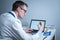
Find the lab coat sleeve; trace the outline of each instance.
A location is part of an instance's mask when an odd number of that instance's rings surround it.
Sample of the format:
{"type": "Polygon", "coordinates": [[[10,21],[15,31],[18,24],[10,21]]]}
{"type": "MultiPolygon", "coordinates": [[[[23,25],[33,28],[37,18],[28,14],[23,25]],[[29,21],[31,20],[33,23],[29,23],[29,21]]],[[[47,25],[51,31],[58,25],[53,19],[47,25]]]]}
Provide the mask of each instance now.
{"type": "Polygon", "coordinates": [[[43,40],[44,36],[43,38],[43,33],[41,31],[37,31],[39,32],[37,33],[32,36],[33,40],[43,40]]]}
{"type": "Polygon", "coordinates": [[[0,40],[13,40],[13,39],[5,37],[5,38],[2,39],[1,37],[0,40]]]}
{"type": "Polygon", "coordinates": [[[42,38],[43,37],[41,32],[40,31],[34,35],[30,35],[25,32],[22,27],[22,24],[19,22],[14,22],[13,25],[15,27],[13,27],[19,34],[24,40],[36,40],[40,39],[40,36],[42,38]]]}

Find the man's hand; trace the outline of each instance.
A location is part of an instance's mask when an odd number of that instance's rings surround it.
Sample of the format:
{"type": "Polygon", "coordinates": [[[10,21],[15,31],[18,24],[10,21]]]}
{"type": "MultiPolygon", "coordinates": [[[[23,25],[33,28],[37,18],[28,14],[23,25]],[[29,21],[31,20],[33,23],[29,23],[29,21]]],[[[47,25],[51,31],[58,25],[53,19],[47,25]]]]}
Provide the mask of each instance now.
{"type": "Polygon", "coordinates": [[[38,26],[38,29],[42,32],[44,28],[43,24],[42,23],[41,21],[38,26]]]}
{"type": "Polygon", "coordinates": [[[25,30],[24,28],[25,32],[27,32],[28,33],[34,31],[30,28],[26,28],[25,30]]]}

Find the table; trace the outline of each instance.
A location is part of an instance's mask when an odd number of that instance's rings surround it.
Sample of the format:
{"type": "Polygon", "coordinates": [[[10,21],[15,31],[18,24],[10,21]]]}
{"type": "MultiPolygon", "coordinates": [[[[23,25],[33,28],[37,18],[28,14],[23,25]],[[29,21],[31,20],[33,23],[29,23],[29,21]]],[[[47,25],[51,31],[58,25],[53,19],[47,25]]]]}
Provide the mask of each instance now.
{"type": "MultiPolygon", "coordinates": [[[[55,40],[56,30],[57,29],[48,29],[48,31],[51,31],[51,35],[48,36],[44,39],[42,40],[55,40]]],[[[44,34],[43,37],[45,37],[44,34]]],[[[30,35],[31,35],[31,34],[30,33],[30,35]]],[[[41,39],[41,38],[40,37],[40,39],[41,39]]]]}

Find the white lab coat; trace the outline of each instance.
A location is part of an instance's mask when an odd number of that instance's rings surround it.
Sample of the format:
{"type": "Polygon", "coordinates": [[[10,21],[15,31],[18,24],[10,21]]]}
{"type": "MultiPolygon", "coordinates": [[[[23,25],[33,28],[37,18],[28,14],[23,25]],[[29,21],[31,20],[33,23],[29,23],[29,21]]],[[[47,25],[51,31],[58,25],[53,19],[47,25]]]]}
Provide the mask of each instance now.
{"type": "Polygon", "coordinates": [[[27,34],[25,31],[23,30],[21,21],[17,18],[16,14],[13,11],[11,11],[14,14],[14,16],[9,13],[5,13],[0,16],[0,40],[43,40],[43,35],[42,32],[39,31],[36,34],[32,35],[27,34]],[[14,17],[15,16],[15,17],[14,17]],[[40,39],[41,38],[41,39],[40,39]]]}

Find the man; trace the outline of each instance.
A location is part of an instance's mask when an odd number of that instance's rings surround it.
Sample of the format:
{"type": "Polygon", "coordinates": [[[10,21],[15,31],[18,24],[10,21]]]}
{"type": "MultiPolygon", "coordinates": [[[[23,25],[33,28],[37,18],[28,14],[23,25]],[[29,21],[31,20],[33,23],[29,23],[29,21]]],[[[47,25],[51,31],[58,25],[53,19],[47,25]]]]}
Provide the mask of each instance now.
{"type": "MultiPolygon", "coordinates": [[[[29,34],[27,34],[26,32],[30,32],[30,30],[32,31],[31,29],[27,29],[25,31],[23,30],[21,21],[18,18],[23,18],[25,15],[28,5],[22,1],[17,1],[13,3],[12,10],[11,12],[5,13],[4,14],[1,14],[1,16],[0,16],[0,40],[39,40],[40,38],[42,38],[42,31],[44,31],[39,27],[39,31],[35,35],[29,35],[29,34]],[[25,32],[25,31],[27,31],[25,32]]],[[[41,39],[42,40],[42,39],[41,39]]]]}

